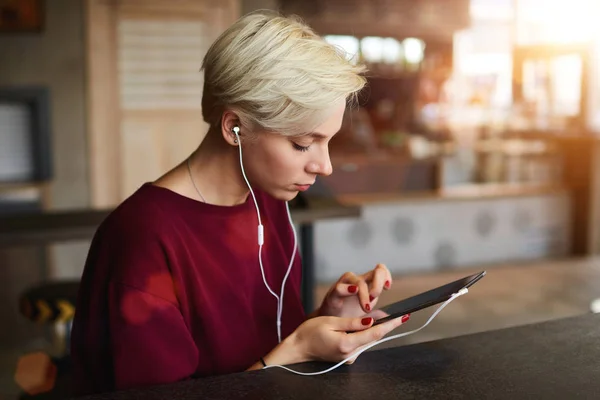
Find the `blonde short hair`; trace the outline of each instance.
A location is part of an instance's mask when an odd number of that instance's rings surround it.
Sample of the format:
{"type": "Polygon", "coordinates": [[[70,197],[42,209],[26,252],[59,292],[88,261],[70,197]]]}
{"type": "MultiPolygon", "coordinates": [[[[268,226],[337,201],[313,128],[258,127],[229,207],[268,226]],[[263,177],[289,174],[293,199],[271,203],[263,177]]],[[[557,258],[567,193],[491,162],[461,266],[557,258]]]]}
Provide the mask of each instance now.
{"type": "Polygon", "coordinates": [[[328,43],[297,17],[285,17],[273,12],[260,11],[243,16],[218,37],[209,49],[203,60],[204,86],[202,105],[203,119],[214,128],[219,127],[223,111],[230,109],[236,113],[243,127],[266,130],[288,136],[302,135],[309,132],[325,120],[335,104],[343,100],[355,99],[358,92],[365,86],[364,67],[349,62],[343,50],[328,43]]]}

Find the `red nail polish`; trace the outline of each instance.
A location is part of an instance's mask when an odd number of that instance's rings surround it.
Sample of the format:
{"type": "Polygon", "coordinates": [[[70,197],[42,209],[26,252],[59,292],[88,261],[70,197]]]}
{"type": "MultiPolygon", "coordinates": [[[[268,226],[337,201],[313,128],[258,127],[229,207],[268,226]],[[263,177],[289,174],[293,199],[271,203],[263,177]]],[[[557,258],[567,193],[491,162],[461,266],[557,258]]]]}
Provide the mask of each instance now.
{"type": "Polygon", "coordinates": [[[408,315],[404,315],[401,320],[402,323],[404,323],[408,321],[410,317],[410,314],[406,314],[408,315]]]}
{"type": "Polygon", "coordinates": [[[356,285],[353,285],[348,287],[348,291],[351,293],[355,293],[357,290],[358,289],[356,285]]]}
{"type": "Polygon", "coordinates": [[[369,317],[366,317],[361,320],[362,325],[366,326],[370,324],[372,322],[373,318],[369,317]]]}
{"type": "Polygon", "coordinates": [[[371,309],[370,305],[368,304],[367,305],[366,303],[365,308],[368,313],[371,309]]]}
{"type": "Polygon", "coordinates": [[[375,298],[371,295],[369,297],[369,301],[372,302],[375,298]]]}
{"type": "Polygon", "coordinates": [[[385,289],[389,289],[390,287],[390,282],[389,280],[385,282],[384,287],[385,289]]]}

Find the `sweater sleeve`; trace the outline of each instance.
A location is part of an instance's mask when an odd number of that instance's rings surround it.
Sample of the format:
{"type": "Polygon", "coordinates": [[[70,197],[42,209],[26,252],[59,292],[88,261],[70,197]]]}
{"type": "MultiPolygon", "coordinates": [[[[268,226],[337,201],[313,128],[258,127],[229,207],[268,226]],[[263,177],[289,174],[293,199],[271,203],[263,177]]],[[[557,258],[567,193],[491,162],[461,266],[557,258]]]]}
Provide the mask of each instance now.
{"type": "Polygon", "coordinates": [[[195,375],[201,356],[188,325],[184,319],[173,275],[174,261],[169,256],[172,235],[170,223],[152,203],[148,202],[140,206],[136,204],[123,206],[111,214],[99,228],[92,242],[80,284],[71,338],[71,354],[73,362],[75,389],[77,396],[128,388],[164,384],[186,379],[195,375]]]}
{"type": "Polygon", "coordinates": [[[177,305],[170,300],[122,283],[111,282],[109,289],[109,325],[110,347],[113,357],[114,378],[115,388],[120,389],[169,383],[189,378],[195,371],[198,361],[198,352],[177,305]]]}
{"type": "Polygon", "coordinates": [[[169,246],[170,230],[157,211],[152,218],[120,220],[117,229],[113,229],[106,235],[110,272],[107,293],[108,348],[111,353],[115,389],[120,389],[170,383],[190,377],[195,371],[198,364],[198,350],[181,313],[172,275],[170,263],[166,250],[169,246]]]}

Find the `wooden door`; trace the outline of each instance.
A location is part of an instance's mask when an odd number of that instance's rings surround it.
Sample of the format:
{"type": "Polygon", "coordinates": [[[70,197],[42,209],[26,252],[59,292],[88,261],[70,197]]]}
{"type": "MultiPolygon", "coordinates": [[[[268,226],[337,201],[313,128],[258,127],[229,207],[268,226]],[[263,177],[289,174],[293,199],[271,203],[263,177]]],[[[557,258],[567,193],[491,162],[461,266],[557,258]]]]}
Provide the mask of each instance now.
{"type": "Polygon", "coordinates": [[[113,206],[129,195],[145,182],[153,180],[182,161],[198,146],[207,129],[201,114],[201,101],[203,81],[200,69],[203,56],[216,37],[239,16],[238,0],[219,1],[211,0],[88,0],[89,87],[90,146],[92,205],[98,207],[113,206]]]}

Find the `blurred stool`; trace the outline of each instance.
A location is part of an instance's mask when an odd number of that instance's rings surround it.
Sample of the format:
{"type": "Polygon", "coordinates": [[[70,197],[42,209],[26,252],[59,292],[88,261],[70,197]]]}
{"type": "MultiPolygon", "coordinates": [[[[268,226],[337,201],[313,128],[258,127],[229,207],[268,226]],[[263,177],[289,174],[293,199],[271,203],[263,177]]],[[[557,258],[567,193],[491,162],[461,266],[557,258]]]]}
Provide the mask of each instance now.
{"type": "Polygon", "coordinates": [[[62,331],[60,335],[64,353],[69,353],[70,332],[75,310],[75,307],[79,285],[79,280],[64,281],[45,283],[27,290],[21,295],[20,304],[20,312],[27,318],[39,324],[43,324],[54,325],[55,331],[59,329],[62,331]]]}
{"type": "Polygon", "coordinates": [[[79,280],[65,280],[61,281],[45,283],[29,289],[22,294],[20,300],[20,311],[28,319],[39,324],[52,326],[53,338],[60,348],[59,357],[52,357],[42,352],[37,352],[25,355],[18,362],[15,373],[15,382],[28,394],[23,394],[19,399],[45,399],[64,398],[70,390],[70,335],[79,285],[79,280]]]}

